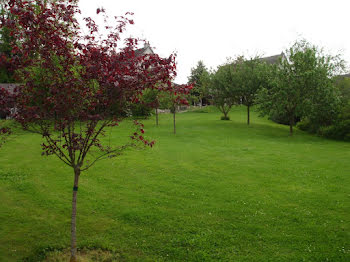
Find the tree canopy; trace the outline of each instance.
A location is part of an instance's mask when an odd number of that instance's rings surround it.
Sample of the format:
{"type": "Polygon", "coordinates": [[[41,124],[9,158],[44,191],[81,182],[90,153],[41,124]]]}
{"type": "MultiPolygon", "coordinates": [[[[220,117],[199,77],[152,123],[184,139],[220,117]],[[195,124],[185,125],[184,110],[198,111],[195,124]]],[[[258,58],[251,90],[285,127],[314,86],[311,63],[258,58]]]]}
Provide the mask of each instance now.
{"type": "Polygon", "coordinates": [[[234,69],[235,78],[237,82],[237,86],[239,95],[239,102],[247,107],[247,124],[250,125],[250,108],[255,104],[258,91],[264,86],[266,87],[268,82],[266,81],[268,70],[269,65],[264,63],[257,57],[247,59],[243,56],[241,56],[236,59],[232,65],[234,69]]]}
{"type": "Polygon", "coordinates": [[[210,83],[209,92],[215,105],[224,115],[222,119],[229,120],[228,114],[232,107],[237,101],[239,97],[237,75],[235,74],[235,70],[233,64],[228,63],[219,67],[216,72],[213,72],[210,76],[210,83]]]}
{"type": "Polygon", "coordinates": [[[259,109],[262,114],[273,114],[273,112],[277,112],[285,114],[289,118],[290,133],[292,136],[295,117],[308,117],[314,121],[325,123],[331,120],[337,112],[337,106],[339,99],[331,78],[341,70],[343,63],[339,56],[332,56],[324,54],[323,51],[303,40],[304,41],[298,41],[289,49],[285,52],[286,57],[276,69],[275,74],[271,80],[271,88],[262,88],[258,96],[259,109]]]}
{"type": "Polygon", "coordinates": [[[203,99],[207,93],[202,80],[201,76],[208,73],[208,70],[204,64],[204,62],[200,60],[194,68],[191,68],[191,73],[189,77],[188,78],[188,84],[194,85],[191,91],[191,95],[194,100],[199,100],[201,107],[203,103],[203,99]]]}

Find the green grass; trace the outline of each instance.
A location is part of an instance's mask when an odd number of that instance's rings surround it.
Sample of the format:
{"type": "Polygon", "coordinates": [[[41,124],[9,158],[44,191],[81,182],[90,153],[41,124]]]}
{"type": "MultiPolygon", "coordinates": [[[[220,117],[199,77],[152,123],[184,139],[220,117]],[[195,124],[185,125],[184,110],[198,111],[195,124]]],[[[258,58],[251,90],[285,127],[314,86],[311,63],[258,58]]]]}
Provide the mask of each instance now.
{"type": "MultiPolygon", "coordinates": [[[[177,135],[172,134],[172,115],[160,115],[160,126],[155,128],[154,119],[144,121],[147,136],[156,140],[156,147],[142,150],[129,150],[118,158],[99,162],[81,176],[78,198],[77,234],[79,247],[107,249],[117,253],[121,261],[350,261],[350,143],[327,140],[297,130],[294,137],[288,137],[288,127],[275,124],[259,117],[253,112],[250,126],[246,125],[245,108],[234,108],[230,115],[230,121],[221,121],[219,113],[214,110],[177,114],[177,135]]],[[[17,131],[0,151],[0,261],[39,261],[43,252],[54,248],[63,249],[69,246],[71,201],[73,178],[72,170],[54,157],[41,157],[41,136],[17,131]]],[[[111,143],[125,140],[130,132],[131,123],[125,121],[121,128],[116,128],[111,135],[111,143]]]]}

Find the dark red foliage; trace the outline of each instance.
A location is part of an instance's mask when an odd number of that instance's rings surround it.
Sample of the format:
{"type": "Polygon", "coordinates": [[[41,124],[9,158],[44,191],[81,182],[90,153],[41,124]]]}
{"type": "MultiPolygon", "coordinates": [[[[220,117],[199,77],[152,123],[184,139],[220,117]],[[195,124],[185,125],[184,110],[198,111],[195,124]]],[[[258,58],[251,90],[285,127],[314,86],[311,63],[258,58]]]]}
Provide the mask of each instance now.
{"type": "MultiPolygon", "coordinates": [[[[10,0],[8,7],[14,18],[2,21],[2,25],[10,27],[13,38],[18,40],[12,44],[13,57],[10,64],[17,70],[17,76],[23,83],[17,102],[17,120],[26,128],[31,129],[41,134],[47,140],[42,146],[44,155],[55,154],[68,165],[85,170],[91,165],[83,161],[92,147],[98,147],[102,152],[97,158],[119,152],[123,147],[113,147],[103,145],[99,138],[104,135],[105,128],[117,125],[129,105],[137,102],[144,89],[163,85],[163,90],[172,90],[171,83],[176,74],[175,54],[165,59],[157,55],[135,56],[135,51],[141,41],[137,39],[129,38],[123,41],[121,35],[125,31],[126,26],[133,23],[129,13],[124,17],[115,17],[115,26],[104,26],[109,31],[106,38],[101,37],[98,27],[91,18],[84,18],[89,34],[83,36],[74,14],[80,13],[77,6],[70,1],[62,2],[51,2],[45,5],[43,1],[33,1],[10,0]]],[[[141,140],[144,144],[152,146],[155,142],[147,142],[139,133],[144,133],[143,125],[137,123],[138,133],[132,137],[136,140],[141,140]]],[[[96,11],[100,15],[106,16],[104,9],[100,8],[96,11]]]]}
{"type": "Polygon", "coordinates": [[[12,105],[11,96],[9,92],[4,88],[1,88],[0,86],[0,115],[4,115],[4,116],[8,114],[10,109],[12,105]]]}
{"type": "Polygon", "coordinates": [[[172,102],[174,106],[177,105],[187,105],[189,104],[186,98],[186,95],[190,94],[190,90],[194,87],[191,85],[182,85],[174,84],[171,86],[172,87],[166,90],[171,93],[172,102]]]}

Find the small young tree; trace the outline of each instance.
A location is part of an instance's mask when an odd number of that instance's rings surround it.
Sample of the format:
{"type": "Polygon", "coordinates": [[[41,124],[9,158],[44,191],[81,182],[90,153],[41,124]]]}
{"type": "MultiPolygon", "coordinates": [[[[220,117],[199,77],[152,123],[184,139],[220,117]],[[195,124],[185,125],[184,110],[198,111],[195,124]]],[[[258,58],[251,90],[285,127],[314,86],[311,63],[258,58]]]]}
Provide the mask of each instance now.
{"type": "Polygon", "coordinates": [[[181,105],[188,105],[188,101],[187,98],[193,86],[189,85],[184,85],[172,84],[171,88],[167,88],[163,89],[163,92],[160,99],[160,103],[161,103],[163,107],[168,107],[173,115],[173,131],[175,135],[176,133],[176,108],[181,105]]]}
{"type": "MultiPolygon", "coordinates": [[[[164,60],[157,55],[135,56],[138,39],[127,38],[122,46],[121,35],[127,25],[134,23],[129,17],[116,17],[115,26],[106,26],[108,33],[106,38],[102,37],[96,24],[90,17],[85,19],[89,34],[84,36],[80,31],[75,15],[80,12],[72,1],[63,2],[55,1],[46,2],[31,0],[25,1],[11,0],[8,7],[14,18],[6,20],[6,24],[11,30],[13,38],[22,40],[12,43],[12,52],[14,56],[11,62],[17,66],[17,75],[23,82],[17,103],[17,119],[24,127],[42,135],[45,141],[42,145],[43,155],[55,155],[64,163],[72,168],[74,175],[71,224],[71,261],[76,261],[76,228],[77,196],[80,175],[98,160],[117,156],[127,147],[134,145],[135,140],[151,147],[154,142],[147,141],[143,136],[143,125],[136,122],[137,131],[130,137],[134,140],[127,144],[119,146],[104,145],[100,138],[105,134],[106,128],[117,126],[130,103],[136,103],[145,88],[154,88],[158,85],[170,86],[175,73],[174,55],[164,60]],[[95,155],[88,154],[94,149],[95,155]]],[[[104,13],[104,9],[97,9],[97,14],[104,13]]]]}
{"type": "Polygon", "coordinates": [[[293,134],[294,121],[296,117],[305,117],[329,119],[330,120],[336,112],[337,103],[338,98],[332,83],[332,76],[341,69],[343,62],[338,56],[334,57],[323,54],[321,50],[305,41],[298,41],[290,49],[286,51],[287,57],[277,69],[276,75],[272,81],[271,89],[263,88],[259,94],[259,110],[264,114],[271,114],[275,111],[286,115],[289,119],[290,135],[293,134]],[[321,116],[318,112],[323,112],[321,116]]]}
{"type": "Polygon", "coordinates": [[[226,64],[219,67],[215,73],[211,74],[209,91],[215,105],[224,115],[221,120],[229,120],[228,114],[234,104],[238,102],[239,96],[239,87],[237,79],[237,75],[234,68],[231,64],[226,64]]]}
{"type": "Polygon", "coordinates": [[[250,125],[250,108],[255,104],[256,96],[259,90],[264,84],[264,78],[265,80],[264,74],[268,72],[265,70],[266,65],[261,62],[258,57],[253,58],[246,60],[243,56],[239,58],[241,59],[237,59],[233,65],[235,69],[237,75],[237,79],[239,87],[240,102],[247,107],[247,124],[250,125]]]}
{"type": "Polygon", "coordinates": [[[156,126],[160,125],[159,124],[159,112],[158,112],[160,104],[159,98],[160,94],[162,91],[157,88],[153,89],[148,89],[146,95],[146,100],[147,106],[155,111],[155,116],[156,126]]]}
{"type": "Polygon", "coordinates": [[[154,93],[155,97],[154,95],[153,105],[155,110],[155,114],[156,126],[160,125],[159,124],[159,108],[160,104],[159,99],[159,94],[155,89],[155,95],[154,93]]]}

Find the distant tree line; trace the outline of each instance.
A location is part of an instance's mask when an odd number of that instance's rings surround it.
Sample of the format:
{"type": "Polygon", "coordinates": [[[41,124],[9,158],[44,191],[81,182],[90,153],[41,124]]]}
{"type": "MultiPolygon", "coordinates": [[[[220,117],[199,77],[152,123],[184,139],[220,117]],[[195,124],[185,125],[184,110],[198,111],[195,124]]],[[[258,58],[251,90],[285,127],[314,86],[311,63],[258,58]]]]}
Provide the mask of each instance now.
{"type": "Polygon", "coordinates": [[[208,71],[202,61],[198,63],[197,68],[192,69],[189,81],[195,80],[194,85],[197,92],[193,94],[201,98],[206,97],[223,113],[222,120],[229,120],[229,112],[234,105],[244,105],[247,109],[247,124],[250,125],[250,108],[255,105],[261,116],[267,116],[272,120],[276,122],[289,125],[290,135],[294,134],[292,129],[297,125],[300,129],[323,136],[336,139],[350,140],[350,78],[338,76],[344,71],[344,62],[340,56],[332,56],[324,53],[323,50],[303,40],[294,43],[281,57],[278,63],[272,64],[259,57],[247,58],[240,56],[221,65],[215,70],[208,71]]]}

